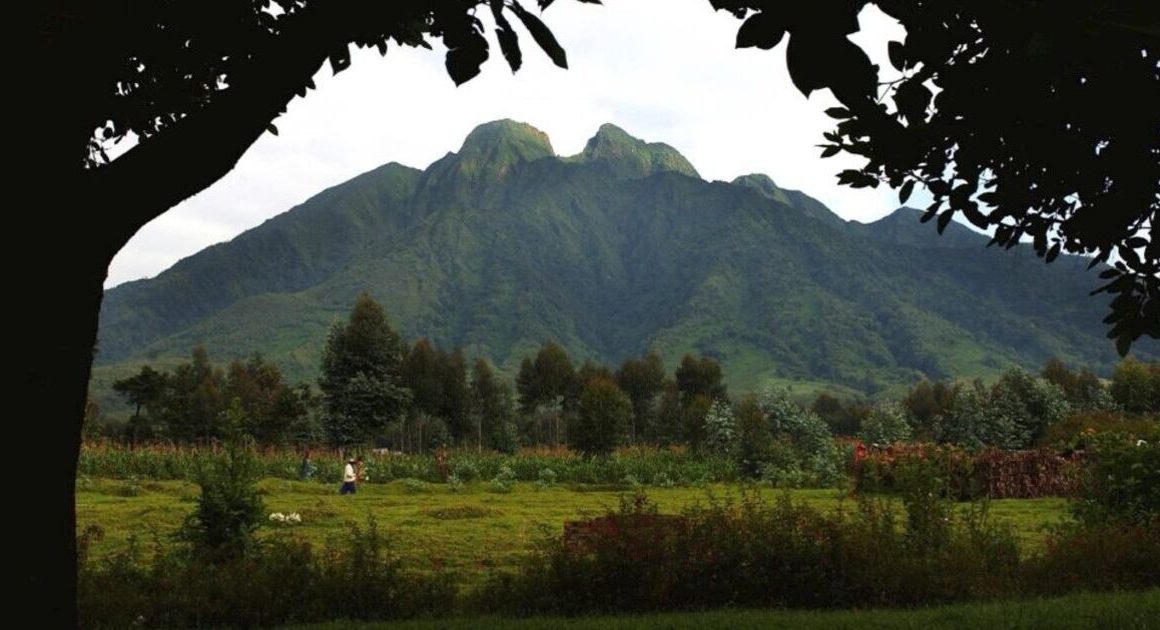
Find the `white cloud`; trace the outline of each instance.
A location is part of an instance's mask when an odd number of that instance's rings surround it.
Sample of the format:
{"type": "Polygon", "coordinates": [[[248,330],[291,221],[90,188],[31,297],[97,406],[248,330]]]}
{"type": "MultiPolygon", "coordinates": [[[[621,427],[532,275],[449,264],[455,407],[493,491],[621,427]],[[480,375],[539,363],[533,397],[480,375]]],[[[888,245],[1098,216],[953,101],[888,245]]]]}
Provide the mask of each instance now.
{"type": "MultiPolygon", "coordinates": [[[[373,51],[356,51],[351,68],[335,77],[325,67],[315,81],[319,89],[294,102],[277,122],[280,136],[264,135],[224,179],[146,225],[112,262],[106,286],[159,273],[177,260],[253,227],[324,189],[391,160],[421,168],[458,147],[472,127],[492,119],[511,118],[529,123],[546,132],[560,155],[577,153],[602,122],[612,122],[644,140],[666,142],[681,151],[706,179],[727,179],[756,171],[770,175],[779,185],[812,194],[845,218],[866,221],[882,216],[897,206],[893,191],[837,188],[835,172],[858,164],[850,158],[819,159],[821,134],[833,124],[821,111],[835,103],[828,92],[814,93],[808,101],[792,86],[784,64],[784,44],[773,51],[737,50],[733,46],[739,22],[724,12],[714,12],[705,0],[612,0],[601,6],[559,1],[543,16],[568,52],[569,70],[555,68],[526,33],[520,33],[525,66],[513,76],[495,47],[480,76],[456,88],[443,69],[442,52],[392,48],[384,59],[373,51]]],[[[883,15],[864,12],[859,43],[880,42],[874,60],[883,64],[886,38],[899,36],[901,28],[883,15]]]]}

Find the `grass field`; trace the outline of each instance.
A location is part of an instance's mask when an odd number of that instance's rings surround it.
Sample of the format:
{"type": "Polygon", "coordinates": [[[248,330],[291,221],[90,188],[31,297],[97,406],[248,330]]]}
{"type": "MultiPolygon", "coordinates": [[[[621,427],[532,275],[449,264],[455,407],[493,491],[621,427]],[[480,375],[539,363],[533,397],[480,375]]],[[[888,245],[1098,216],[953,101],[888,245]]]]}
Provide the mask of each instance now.
{"type": "Polygon", "coordinates": [[[684,628],[738,630],[751,628],[809,630],[871,630],[879,628],[937,629],[942,628],[1000,628],[1012,630],[1051,629],[1147,630],[1160,627],[1160,589],[1141,592],[1073,595],[1058,598],[952,605],[909,610],[791,611],[781,610],[743,610],[572,618],[456,618],[375,623],[336,622],[294,627],[298,630],[336,630],[340,628],[417,630],[496,629],[528,630],[543,628],[574,630],[597,629],[625,630],[640,628],[684,628]]]}
{"type": "MultiPolygon", "coordinates": [[[[287,534],[319,544],[347,535],[351,522],[364,527],[373,517],[380,531],[388,535],[406,567],[427,570],[441,568],[458,572],[464,583],[474,582],[494,568],[512,566],[518,558],[532,550],[543,535],[560,535],[565,520],[597,515],[617,507],[625,490],[598,486],[553,486],[542,490],[530,483],[515,483],[510,493],[491,492],[487,483],[467,484],[459,493],[452,493],[446,484],[398,481],[382,484],[364,484],[355,496],[339,496],[334,484],[266,479],[259,483],[269,512],[298,512],[302,517],[302,525],[262,527],[261,536],[287,534]]],[[[166,544],[192,508],[199,489],[191,482],[87,479],[77,487],[77,521],[79,534],[95,524],[104,534],[91,544],[90,557],[96,560],[125,548],[130,537],[136,537],[147,554],[154,540],[166,544]]],[[[1068,517],[1065,499],[1026,499],[992,501],[992,515],[1011,522],[1027,550],[1041,547],[1045,528],[1068,517]]],[[[736,485],[712,484],[705,487],[647,488],[648,497],[665,513],[675,513],[690,505],[717,500],[737,500],[740,488],[736,485]]],[[[825,510],[853,507],[853,501],[832,490],[791,490],[792,496],[825,510]]],[[[764,487],[762,495],[771,499],[783,491],[764,487]]]]}

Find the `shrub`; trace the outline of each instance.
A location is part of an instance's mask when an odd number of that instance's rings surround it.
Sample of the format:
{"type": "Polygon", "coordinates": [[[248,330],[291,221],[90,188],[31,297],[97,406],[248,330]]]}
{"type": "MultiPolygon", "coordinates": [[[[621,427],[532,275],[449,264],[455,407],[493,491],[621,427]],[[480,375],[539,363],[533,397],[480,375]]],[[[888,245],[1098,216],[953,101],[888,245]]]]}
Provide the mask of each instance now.
{"type": "Polygon", "coordinates": [[[1154,517],[1134,524],[1127,524],[1122,522],[1095,524],[1066,524],[1049,533],[1043,552],[1028,559],[1024,580],[1025,591],[1030,594],[1053,595],[1080,590],[1113,590],[1154,588],[1160,585],[1160,518],[1154,517]]]}
{"type": "Polygon", "coordinates": [[[539,473],[536,480],[536,486],[537,490],[545,490],[556,484],[556,473],[550,468],[542,468],[539,473]]]}
{"type": "Polygon", "coordinates": [[[212,562],[236,559],[244,556],[254,545],[253,534],[262,523],[265,515],[264,503],[256,487],[260,469],[251,445],[240,440],[227,443],[224,458],[199,461],[196,478],[201,490],[194,512],[187,518],[177,537],[190,544],[195,555],[212,562]]]}
{"type": "Polygon", "coordinates": [[[829,428],[815,413],[802,408],[790,400],[788,390],[783,387],[767,385],[759,401],[760,408],[765,413],[773,440],[768,464],[762,468],[762,475],[767,480],[775,480],[786,485],[801,486],[828,486],[840,481],[842,468],[841,453],[837,448],[829,428]]]}
{"type": "Polygon", "coordinates": [[[1139,525],[1155,521],[1160,514],[1160,429],[1147,435],[1148,439],[1122,433],[1110,433],[1092,436],[1089,460],[1083,471],[1078,500],[1072,505],[1077,518],[1090,525],[1110,524],[1139,525]]]}
{"type": "Polygon", "coordinates": [[[320,553],[307,544],[277,535],[245,555],[210,564],[202,559],[159,551],[148,565],[142,563],[136,545],[102,563],[82,562],[78,574],[78,607],[84,627],[255,627],[349,619],[396,619],[447,612],[454,604],[455,588],[446,575],[406,572],[372,520],[365,529],[352,524],[348,536],[330,543],[320,553]]]}
{"type": "MultiPolygon", "coordinates": [[[[519,573],[493,577],[484,587],[476,605],[493,612],[569,614],[730,606],[863,606],[938,602],[1008,593],[1016,583],[1019,556],[1013,532],[992,522],[984,508],[962,514],[936,499],[908,502],[915,515],[903,528],[890,502],[863,500],[853,512],[824,513],[784,496],[770,503],[747,491],[738,503],[713,501],[707,506],[690,508],[678,515],[661,515],[642,493],[623,498],[619,509],[596,518],[565,524],[565,535],[545,541],[539,553],[526,561],[519,573]]],[[[917,486],[911,496],[927,496],[917,486]]]]}
{"type": "Polygon", "coordinates": [[[512,468],[505,463],[499,469],[496,475],[491,481],[489,485],[489,491],[496,493],[510,493],[517,478],[516,474],[512,468]]]}
{"type": "Polygon", "coordinates": [[[900,468],[928,462],[943,481],[943,492],[950,498],[959,500],[1013,498],[1031,498],[1051,496],[1073,496],[1079,481],[1081,461],[1079,454],[1062,455],[1050,449],[1011,452],[995,449],[972,451],[949,445],[912,444],[868,450],[862,459],[854,461],[851,470],[855,489],[860,492],[895,492],[899,490],[898,473],[900,468]]]}
{"type": "Polygon", "coordinates": [[[402,479],[403,491],[408,494],[415,494],[424,493],[429,491],[428,484],[420,479],[410,478],[402,479]]]}

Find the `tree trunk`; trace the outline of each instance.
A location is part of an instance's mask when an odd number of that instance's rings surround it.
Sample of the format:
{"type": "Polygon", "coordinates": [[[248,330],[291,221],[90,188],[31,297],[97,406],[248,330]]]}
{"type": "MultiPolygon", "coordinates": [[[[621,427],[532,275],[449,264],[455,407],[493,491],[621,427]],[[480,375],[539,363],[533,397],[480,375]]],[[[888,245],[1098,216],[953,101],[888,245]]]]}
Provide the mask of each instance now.
{"type": "Polygon", "coordinates": [[[13,539],[18,555],[18,581],[28,593],[15,599],[19,606],[34,607],[34,619],[39,627],[65,628],[77,626],[75,481],[86,398],[107,258],[92,253],[93,246],[83,242],[93,236],[85,230],[72,228],[73,235],[59,234],[59,228],[43,227],[38,235],[53,235],[53,242],[18,266],[9,266],[16,278],[14,293],[19,305],[10,310],[17,320],[13,329],[17,351],[18,376],[13,390],[28,407],[27,415],[18,421],[25,437],[13,446],[17,453],[14,509],[19,514],[8,521],[18,529],[13,539]]]}

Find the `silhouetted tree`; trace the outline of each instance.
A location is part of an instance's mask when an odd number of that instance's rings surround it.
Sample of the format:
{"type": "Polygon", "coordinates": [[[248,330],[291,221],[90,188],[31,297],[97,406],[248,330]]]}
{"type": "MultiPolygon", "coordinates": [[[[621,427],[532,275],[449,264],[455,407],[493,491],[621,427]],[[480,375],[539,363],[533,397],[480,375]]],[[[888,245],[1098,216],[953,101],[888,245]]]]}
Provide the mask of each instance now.
{"type": "Polygon", "coordinates": [[[75,627],[75,472],[103,284],[110,260],[143,225],[225,175],[261,133],[277,133],[273,123],[291,100],[313,88],[313,77],[327,61],[336,73],[350,65],[349,46],[375,47],[385,54],[389,45],[431,47],[430,39],[446,45],[445,69],[457,84],[474,77],[490,52],[477,8],[491,9],[500,53],[514,71],[523,58],[509,15],[521,24],[555,64],[566,67],[565,53],[539,18],[515,1],[465,0],[334,3],[311,0],[227,3],[210,8],[191,0],[112,6],[74,0],[22,4],[12,12],[12,43],[24,59],[11,80],[29,95],[17,103],[12,142],[24,148],[12,180],[42,193],[36,208],[14,213],[7,233],[26,240],[52,236],[53,250],[68,256],[66,265],[39,261],[18,279],[13,291],[38,307],[17,313],[19,378],[13,386],[45,404],[41,411],[53,422],[28,423],[23,441],[45,447],[24,455],[17,467],[49,470],[27,494],[25,505],[39,504],[37,522],[21,526],[20,538],[27,542],[12,573],[23,588],[51,596],[52,604],[37,606],[41,624],[56,627],[75,627]]]}

